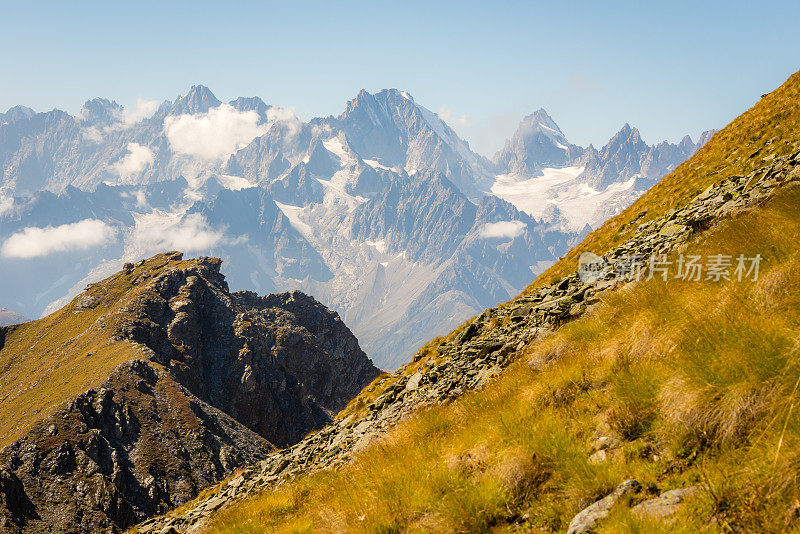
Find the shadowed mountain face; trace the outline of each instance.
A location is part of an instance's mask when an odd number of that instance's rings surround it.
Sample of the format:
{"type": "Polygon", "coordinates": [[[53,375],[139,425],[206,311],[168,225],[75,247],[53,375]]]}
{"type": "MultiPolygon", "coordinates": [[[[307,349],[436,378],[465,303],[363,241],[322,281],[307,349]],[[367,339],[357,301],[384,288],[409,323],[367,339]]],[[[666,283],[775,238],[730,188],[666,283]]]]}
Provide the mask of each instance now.
{"type": "Polygon", "coordinates": [[[275,447],[295,443],[310,431],[321,427],[379,374],[339,316],[301,292],[259,296],[251,292],[230,293],[216,257],[182,261],[181,253],[167,253],[124,267],[122,271],[86,289],[62,309],[44,319],[0,329],[0,365],[4,369],[0,392],[0,424],[7,432],[0,443],[0,519],[4,525],[23,532],[117,531],[156,513],[182,504],[238,467],[257,461],[275,447]]]}
{"type": "Polygon", "coordinates": [[[698,146],[690,142],[647,146],[634,128],[624,129],[601,150],[574,146],[544,109],[529,115],[493,162],[473,152],[443,120],[401,90],[357,93],[340,115],[301,121],[288,110],[269,105],[257,97],[240,97],[224,104],[208,88],[198,84],[173,101],[127,109],[108,99],[91,99],[75,117],[57,110],[41,114],[18,106],[0,116],[0,273],[0,305],[33,318],[59,309],[89,284],[113,273],[129,262],[172,249],[224,258],[230,288],[270,292],[300,290],[314,295],[346,320],[369,355],[383,368],[395,368],[425,341],[443,333],[487,307],[509,299],[591,229],[619,211],[698,146]]]}

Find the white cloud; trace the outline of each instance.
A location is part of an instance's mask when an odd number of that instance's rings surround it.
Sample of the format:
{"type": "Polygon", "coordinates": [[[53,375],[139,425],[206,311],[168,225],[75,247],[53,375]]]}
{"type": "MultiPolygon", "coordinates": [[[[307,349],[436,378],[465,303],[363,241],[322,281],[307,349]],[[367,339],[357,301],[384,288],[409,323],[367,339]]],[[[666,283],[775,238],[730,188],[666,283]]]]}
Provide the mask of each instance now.
{"type": "Polygon", "coordinates": [[[12,212],[14,208],[14,201],[13,197],[8,196],[8,197],[0,193],[0,217],[12,212]]]}
{"type": "Polygon", "coordinates": [[[103,133],[96,127],[92,126],[90,127],[84,128],[81,130],[81,134],[84,139],[93,143],[98,144],[102,142],[104,138],[103,133]]]}
{"type": "Polygon", "coordinates": [[[502,221],[498,222],[484,224],[479,231],[479,235],[484,238],[507,238],[512,239],[522,233],[526,225],[521,221],[502,221]]]}
{"type": "MultiPolygon", "coordinates": [[[[268,122],[268,128],[273,126],[275,124],[280,124],[286,127],[290,135],[295,135],[299,133],[302,125],[302,121],[297,116],[292,108],[271,107],[266,113],[268,122]]],[[[330,128],[326,126],[329,130],[330,128]]]]}
{"type": "Polygon", "coordinates": [[[30,227],[25,228],[20,232],[13,234],[4,242],[0,251],[5,258],[30,258],[46,256],[58,252],[84,250],[107,243],[115,238],[116,232],[113,227],[99,220],[93,219],[87,219],[74,223],[61,225],[56,227],[50,226],[44,228],[30,227]]]}
{"type": "Polygon", "coordinates": [[[121,119],[125,126],[129,127],[144,119],[151,117],[154,114],[158,107],[158,102],[154,100],[146,100],[140,97],[138,97],[136,101],[136,107],[132,109],[125,108],[122,112],[121,119]]]}
{"type": "Polygon", "coordinates": [[[257,111],[240,112],[226,103],[203,114],[193,115],[167,116],[164,121],[164,131],[173,150],[178,153],[190,155],[207,160],[216,160],[228,155],[245,146],[268,130],[268,125],[258,124],[259,118],[257,111]]]}
{"type": "Polygon", "coordinates": [[[124,192],[120,193],[121,198],[128,199],[136,199],[136,206],[139,208],[145,208],[148,204],[146,198],[146,194],[144,190],[139,189],[133,192],[124,192]]]}
{"type": "Polygon", "coordinates": [[[154,160],[154,154],[148,147],[135,143],[128,143],[127,147],[128,153],[110,167],[121,177],[124,178],[141,173],[144,169],[153,164],[154,160]]]}
{"type": "Polygon", "coordinates": [[[471,125],[471,119],[468,114],[463,114],[459,116],[450,110],[444,107],[440,107],[437,113],[440,119],[452,126],[460,126],[465,127],[471,125]]]}
{"type": "Polygon", "coordinates": [[[178,214],[159,212],[158,211],[137,217],[131,240],[132,245],[143,252],[156,251],[179,250],[185,252],[207,250],[219,244],[236,244],[245,238],[233,240],[226,239],[222,231],[214,230],[200,214],[192,214],[182,217],[178,214]]]}

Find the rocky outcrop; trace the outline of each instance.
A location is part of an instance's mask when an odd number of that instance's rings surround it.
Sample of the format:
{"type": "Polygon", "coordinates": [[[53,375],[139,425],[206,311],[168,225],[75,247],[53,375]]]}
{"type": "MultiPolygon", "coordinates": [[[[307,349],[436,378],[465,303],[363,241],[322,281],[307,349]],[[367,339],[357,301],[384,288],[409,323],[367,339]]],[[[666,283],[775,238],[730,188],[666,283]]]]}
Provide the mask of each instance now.
{"type": "MultiPolygon", "coordinates": [[[[708,188],[684,207],[641,225],[631,239],[607,252],[601,259],[609,266],[602,276],[584,282],[577,271],[554,283],[522,295],[510,303],[486,311],[466,324],[437,348],[436,357],[431,358],[426,352],[419,352],[413,361],[375,384],[382,394],[364,405],[363,410],[341,418],[290,448],[272,453],[269,457],[222,484],[212,493],[176,513],[152,519],[138,526],[139,532],[158,532],[167,527],[179,532],[198,532],[213,513],[221,507],[296,476],[317,470],[334,468],[349,460],[352,454],[387,432],[401,419],[420,407],[448,402],[464,393],[481,387],[501,372],[527,343],[580,316],[606,292],[632,282],[633,274],[624,265],[632,255],[661,254],[678,250],[694,235],[707,229],[713,223],[758,205],[771,196],[774,191],[790,182],[800,181],[800,152],[789,157],[777,158],[770,165],[744,176],[732,176],[708,188]]],[[[533,370],[550,362],[531,361],[533,370]]]]}
{"type": "Polygon", "coordinates": [[[662,520],[669,520],[676,514],[685,501],[700,490],[700,486],[691,486],[686,488],[682,488],[666,491],[657,497],[642,502],[632,507],[631,512],[636,515],[644,517],[662,520]]]}
{"type": "MultiPolygon", "coordinates": [[[[629,479],[622,482],[609,494],[585,508],[573,517],[568,527],[567,534],[591,534],[607,518],[613,508],[626,496],[632,496],[641,492],[642,487],[637,480],[629,479]]],[[[685,501],[700,490],[700,485],[666,491],[657,497],[645,500],[630,508],[631,513],[640,517],[665,521],[669,521],[678,511],[685,501]]]]}
{"type": "MultiPolygon", "coordinates": [[[[379,374],[340,317],[300,291],[262,297],[250,292],[229,293],[217,257],[183,261],[181,253],[168,253],[134,264],[126,264],[121,272],[86,289],[63,311],[71,317],[92,314],[80,336],[107,337],[109,345],[131,353],[130,360],[114,369],[98,386],[72,398],[35,423],[25,436],[0,451],[0,525],[10,532],[117,532],[151,516],[179,506],[242,466],[255,464],[278,446],[290,445],[331,421],[331,416],[379,374]]],[[[0,329],[2,340],[11,328],[0,329]]]]}
{"type": "MultiPolygon", "coordinates": [[[[154,274],[147,270],[143,275],[151,291],[146,291],[125,309],[118,335],[149,347],[155,360],[168,368],[178,381],[201,399],[231,415],[238,421],[276,445],[296,443],[306,432],[330,422],[330,413],[339,409],[379,373],[360,348],[357,341],[338,316],[311,298],[299,292],[261,297],[249,292],[229,293],[217,258],[201,258],[182,268],[161,270],[154,274]]],[[[133,278],[133,285],[141,283],[139,278],[133,278]]]]}
{"type": "Polygon", "coordinates": [[[118,367],[101,386],[80,395],[50,416],[40,421],[29,434],[0,451],[0,476],[5,501],[0,501],[0,514],[10,532],[115,532],[153,514],[162,513],[183,503],[236,468],[259,460],[274,448],[267,440],[242,426],[229,416],[202,401],[175,382],[164,368],[144,360],[136,360],[118,367]]]}
{"type": "Polygon", "coordinates": [[[573,518],[568,527],[567,534],[584,534],[593,532],[596,525],[601,521],[606,518],[616,503],[623,497],[629,494],[637,492],[641,490],[641,486],[636,480],[630,479],[624,481],[610,494],[584,509],[573,518]]]}

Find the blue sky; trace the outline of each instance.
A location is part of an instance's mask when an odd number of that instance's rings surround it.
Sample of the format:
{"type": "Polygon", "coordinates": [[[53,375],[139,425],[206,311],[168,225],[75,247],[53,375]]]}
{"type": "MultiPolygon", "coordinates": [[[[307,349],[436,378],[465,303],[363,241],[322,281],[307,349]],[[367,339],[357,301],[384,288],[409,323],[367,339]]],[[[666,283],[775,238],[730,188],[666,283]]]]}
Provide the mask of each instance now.
{"type": "Polygon", "coordinates": [[[57,107],[75,113],[87,98],[104,96],[130,106],[138,98],[170,100],[196,83],[208,85],[222,101],[256,94],[271,104],[292,108],[303,118],[340,113],[358,90],[395,87],[409,91],[418,102],[439,113],[480,152],[491,156],[524,115],[544,106],[573,143],[601,145],[626,122],[638,127],[647,143],[676,139],[727,123],[800,68],[799,2],[643,2],[363,2],[126,2],[0,2],[0,111],[20,103],[41,111],[57,107]]]}

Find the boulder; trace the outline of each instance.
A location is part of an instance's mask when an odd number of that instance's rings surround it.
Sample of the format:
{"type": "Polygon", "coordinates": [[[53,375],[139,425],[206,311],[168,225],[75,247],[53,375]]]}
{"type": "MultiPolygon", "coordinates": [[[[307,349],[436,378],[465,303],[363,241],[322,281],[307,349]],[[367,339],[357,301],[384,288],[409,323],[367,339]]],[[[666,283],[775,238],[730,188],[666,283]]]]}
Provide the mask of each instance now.
{"type": "Polygon", "coordinates": [[[647,500],[637,505],[632,508],[632,513],[638,516],[659,519],[668,519],[674,516],[686,499],[700,490],[700,486],[696,485],[685,488],[681,488],[667,491],[655,498],[647,500]]]}
{"type": "Polygon", "coordinates": [[[624,481],[610,494],[584,509],[575,516],[570,523],[568,529],[567,534],[580,534],[593,532],[595,526],[609,515],[610,511],[620,498],[628,494],[640,492],[642,486],[635,480],[629,479],[624,481]]]}

